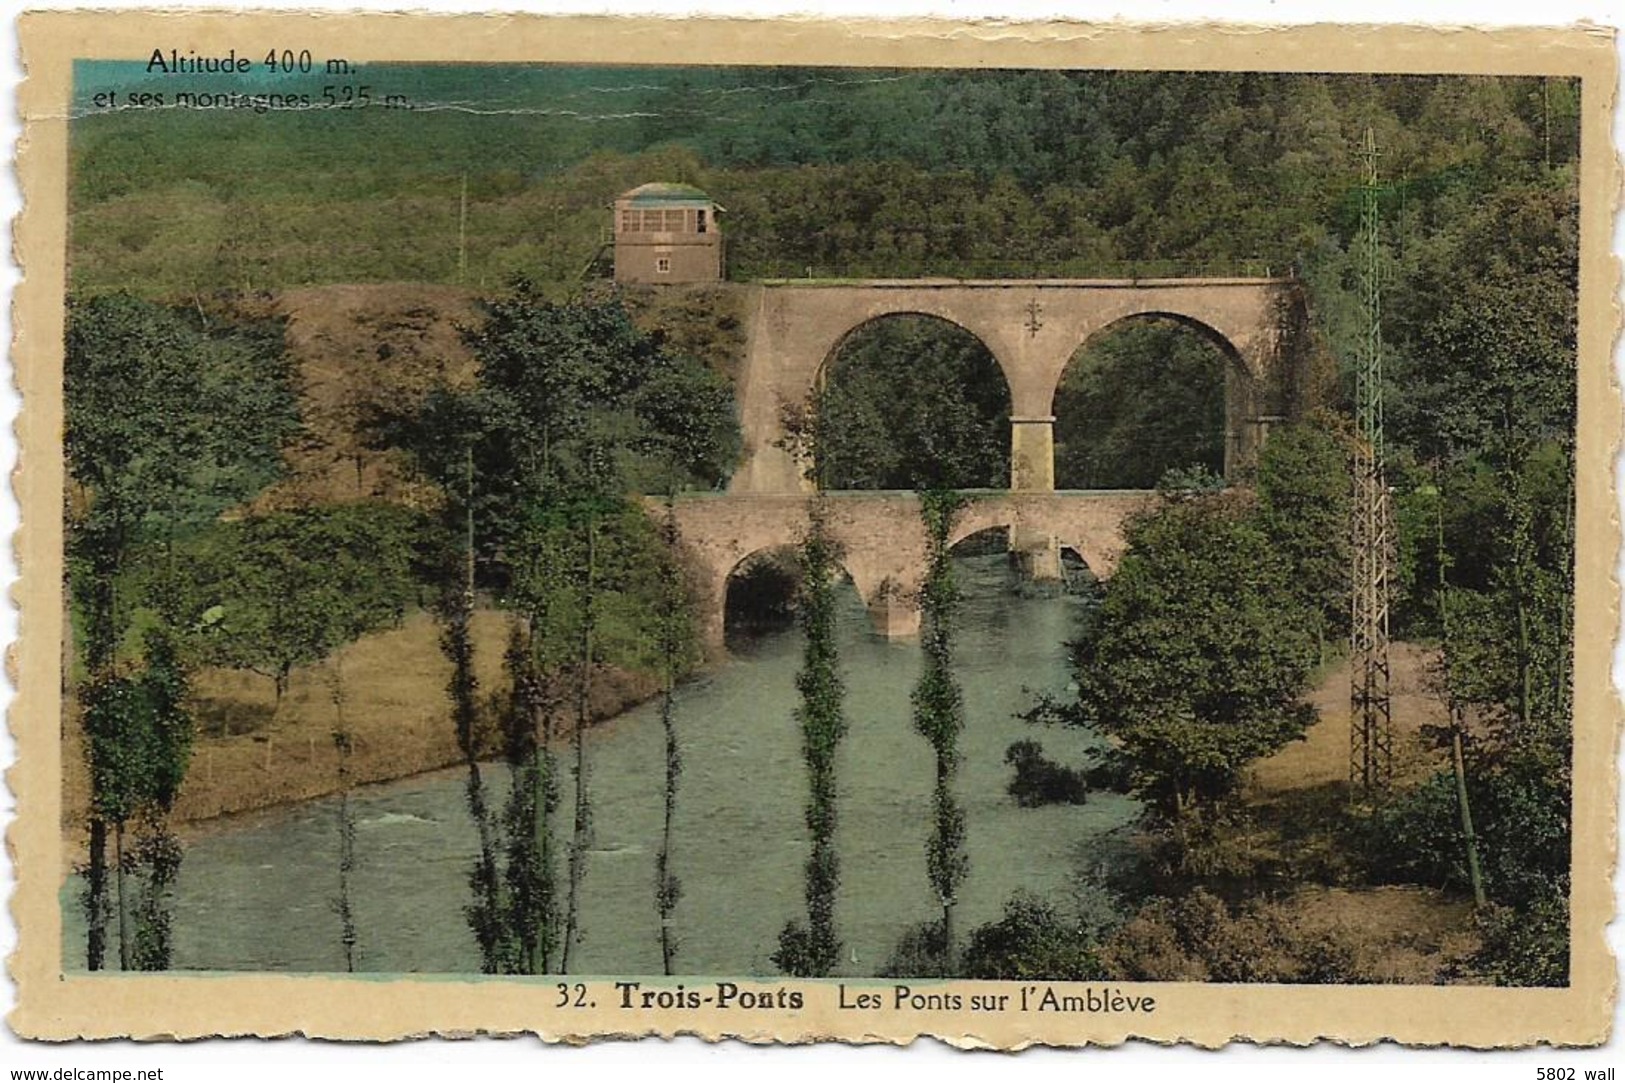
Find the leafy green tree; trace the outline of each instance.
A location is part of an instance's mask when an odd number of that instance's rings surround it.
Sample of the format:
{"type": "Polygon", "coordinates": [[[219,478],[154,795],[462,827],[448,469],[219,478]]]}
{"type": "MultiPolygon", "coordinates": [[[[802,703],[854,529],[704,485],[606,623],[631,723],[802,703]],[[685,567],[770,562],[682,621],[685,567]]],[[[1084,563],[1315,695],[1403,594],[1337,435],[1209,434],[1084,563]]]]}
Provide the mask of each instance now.
{"type": "Polygon", "coordinates": [[[994,488],[1009,485],[1009,397],[1002,373],[988,350],[971,335],[943,319],[901,316],[878,320],[852,333],[832,363],[821,388],[804,408],[792,408],[789,417],[792,444],[806,453],[820,487],[837,489],[994,488]]]}
{"type": "Polygon", "coordinates": [[[611,449],[612,471],[619,486],[645,492],[665,491],[673,468],[679,471],[678,486],[714,487],[732,469],[740,443],[731,389],[724,379],[694,360],[666,353],[659,341],[638,331],[620,300],[552,303],[521,280],[511,294],[487,303],[485,320],[467,338],[479,361],[479,386],[486,399],[487,431],[475,450],[475,478],[479,496],[494,506],[481,528],[496,546],[522,521],[525,506],[592,483],[598,449],[611,449]]]}
{"type": "Polygon", "coordinates": [[[819,497],[809,501],[809,527],[800,547],[801,578],[797,612],[805,639],[802,666],[795,679],[801,702],[796,712],[802,731],[802,749],[808,772],[809,794],[805,818],[812,841],[805,869],[806,922],[791,920],[781,932],[773,961],[782,972],[801,977],[828,977],[839,960],[840,946],[835,917],[839,872],[839,852],[835,837],[837,822],[836,752],[848,725],[844,713],[844,689],[836,638],[835,607],[840,551],[828,531],[826,510],[819,497]]]}
{"type": "Polygon", "coordinates": [[[205,538],[197,555],[198,593],[209,605],[212,619],[202,634],[205,654],[221,664],[252,670],[272,679],[279,704],[295,667],[320,662],[335,649],[371,631],[398,622],[416,593],[413,571],[420,522],[414,512],[388,505],[342,505],[255,516],[227,524],[205,538]]]}
{"type": "MultiPolygon", "coordinates": [[[[134,552],[146,541],[169,548],[179,528],[206,521],[268,482],[279,469],[278,448],[298,426],[290,369],[276,327],[204,329],[190,315],[123,295],[69,299],[64,376],[66,419],[64,442],[71,481],[67,535],[67,576],[89,685],[81,695],[93,763],[91,785],[115,789],[92,795],[87,870],[87,966],[94,971],[103,967],[106,939],[107,809],[126,803],[116,791],[124,786],[105,767],[126,757],[107,742],[142,729],[140,719],[113,720],[106,712],[134,708],[137,700],[118,692],[117,653],[139,607],[164,604],[164,591],[137,598],[122,590],[134,552]]],[[[131,963],[126,938],[122,962],[131,963]]]]}
{"type": "Polygon", "coordinates": [[[273,323],[201,327],[195,314],[117,294],[69,301],[65,365],[67,420],[65,440],[71,478],[88,490],[89,502],[115,505],[132,527],[206,522],[275,478],[280,470],[279,448],[299,427],[291,364],[283,351],[280,325],[273,323]]]}
{"type": "Polygon", "coordinates": [[[954,973],[954,913],[959,888],[968,870],[968,857],[964,854],[965,814],[953,791],[959,761],[958,736],[964,726],[963,694],[953,673],[954,655],[953,645],[960,595],[952,570],[949,541],[955,517],[964,506],[964,497],[954,491],[928,491],[920,494],[921,513],[928,542],[928,570],[921,590],[923,670],[912,694],[914,728],[930,743],[935,758],[935,779],[932,801],[932,833],[927,845],[927,874],[942,909],[941,922],[943,976],[954,973]]]}
{"type": "Polygon", "coordinates": [[[1518,464],[1544,441],[1572,439],[1576,403],[1573,390],[1576,358],[1578,259],[1578,207],[1572,187],[1542,183],[1507,187],[1476,207],[1465,209],[1454,229],[1435,238],[1416,256],[1418,265],[1396,293],[1395,325],[1402,342],[1415,344],[1396,359],[1396,378],[1407,390],[1396,399],[1390,430],[1421,459],[1451,460],[1477,450],[1502,467],[1518,464]]]}
{"type": "Polygon", "coordinates": [[[1174,500],[1129,522],[1128,546],[1098,612],[1072,648],[1079,691],[1077,721],[1111,737],[1133,788],[1157,815],[1176,825],[1233,792],[1246,765],[1303,735],[1315,712],[1300,700],[1314,659],[1312,621],[1291,589],[1287,563],[1258,524],[1254,502],[1241,492],[1174,500]]]}
{"type": "Polygon", "coordinates": [[[1273,430],[1259,457],[1255,482],[1259,504],[1259,524],[1273,546],[1286,560],[1290,584],[1301,608],[1313,617],[1316,641],[1324,659],[1326,642],[1344,633],[1348,624],[1350,544],[1348,532],[1352,514],[1352,488],[1348,444],[1332,427],[1333,419],[1326,416],[1273,430]]]}

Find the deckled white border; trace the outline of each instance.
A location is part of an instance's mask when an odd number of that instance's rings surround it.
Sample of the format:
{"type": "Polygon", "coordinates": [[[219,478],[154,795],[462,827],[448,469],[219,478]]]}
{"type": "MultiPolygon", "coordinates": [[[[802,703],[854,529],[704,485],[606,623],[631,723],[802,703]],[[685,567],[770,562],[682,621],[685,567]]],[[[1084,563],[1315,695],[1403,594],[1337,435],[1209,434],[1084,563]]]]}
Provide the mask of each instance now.
{"type": "MultiPolygon", "coordinates": [[[[680,1080],[733,1072],[818,1074],[911,1070],[945,1079],[1007,1071],[1168,1072],[1225,1080],[1259,1080],[1309,1072],[1329,1080],[1391,1074],[1401,1080],[1475,1073],[1483,1078],[1534,1080],[1537,1067],[1625,1067],[1625,997],[1619,998],[1611,1045],[1587,1052],[1504,1051],[1488,1055],[1457,1051],[1377,1049],[1350,1050],[1328,1045],[1305,1051],[1235,1047],[1219,1054],[1133,1043],[1087,1065],[1062,1063],[1078,1053],[1031,1050],[1017,1058],[961,1055],[929,1041],[906,1051],[836,1046],[765,1050],[684,1040],[653,1049],[650,1043],[603,1043],[570,1052],[521,1041],[344,1046],[298,1041],[253,1044],[213,1042],[159,1048],[110,1043],[53,1048],[21,1042],[0,1026],[0,1070],[24,1067],[167,1067],[166,1079],[203,1079],[225,1070],[244,1080],[348,1077],[359,1068],[407,1083],[443,1079],[454,1073],[575,1071],[680,1080]]],[[[1131,20],[1140,23],[1214,20],[1291,25],[1324,22],[1420,22],[1437,25],[1565,25],[1583,21],[1625,27],[1625,0],[1585,3],[1581,0],[1442,0],[1421,10],[1416,0],[1368,0],[1356,7],[1323,0],[1224,0],[1156,0],[1062,3],[1034,0],[888,0],[883,7],[863,0],[555,0],[526,10],[560,14],[711,15],[813,15],[838,18],[935,16],[954,18],[1131,20]]],[[[15,17],[23,9],[80,7],[131,8],[156,6],[117,0],[78,4],[5,0],[6,74],[5,144],[16,144],[15,87],[22,77],[16,54],[15,17]]],[[[355,0],[332,7],[348,10],[482,11],[519,5],[446,1],[355,0]]],[[[0,381],[0,477],[9,477],[17,459],[13,427],[19,403],[9,376],[0,381]]],[[[16,176],[8,169],[0,180],[0,225],[10,252],[10,224],[20,207],[16,176]]],[[[18,272],[9,259],[0,264],[6,299],[0,341],[10,342],[10,303],[18,272]]],[[[11,538],[20,516],[8,484],[0,501],[0,535],[11,538]]],[[[1613,671],[1616,689],[1625,688],[1625,635],[1616,634],[1613,671]]],[[[12,643],[17,633],[16,611],[0,604],[0,642],[12,643]]],[[[16,931],[8,914],[0,920],[0,958],[16,949],[16,931]]],[[[0,582],[8,591],[17,576],[9,545],[0,558],[0,582]]],[[[0,897],[9,897],[15,883],[8,857],[0,857],[0,897]]],[[[0,726],[0,767],[10,766],[16,753],[11,735],[0,726]]],[[[1616,957],[1625,957],[1625,925],[1616,922],[1609,936],[1616,957]]],[[[0,1014],[15,1006],[15,987],[0,977],[0,1014]]],[[[298,0],[256,0],[255,8],[310,9],[298,0]]],[[[10,823],[16,809],[8,792],[0,798],[0,830],[10,823]]],[[[177,9],[223,6],[218,0],[181,0],[161,6],[177,9]]],[[[1625,230],[1616,218],[1613,247],[1617,259],[1625,250],[1625,230]]],[[[1614,120],[1614,145],[1625,146],[1623,111],[1614,120]]],[[[1616,343],[1615,379],[1625,372],[1625,352],[1616,343]]],[[[1625,896],[1625,877],[1616,869],[1615,899],[1625,896]]],[[[1625,469],[1616,463],[1616,493],[1625,488],[1625,469]]],[[[0,690],[7,706],[12,690],[7,682],[0,690]]],[[[1625,559],[1617,567],[1625,581],[1625,559]]]]}

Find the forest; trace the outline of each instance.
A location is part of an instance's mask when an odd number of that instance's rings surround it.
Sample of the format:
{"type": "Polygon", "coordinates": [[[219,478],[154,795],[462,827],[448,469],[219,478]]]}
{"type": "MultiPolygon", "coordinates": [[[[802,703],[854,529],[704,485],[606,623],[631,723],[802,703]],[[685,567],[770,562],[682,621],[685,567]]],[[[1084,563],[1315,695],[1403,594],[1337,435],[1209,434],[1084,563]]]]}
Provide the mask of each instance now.
{"type": "MultiPolygon", "coordinates": [[[[672,815],[683,798],[680,687],[703,664],[671,501],[724,485],[740,453],[731,382],[742,346],[726,303],[688,305],[617,290],[600,278],[609,200],[652,178],[698,184],[724,206],[729,278],[1293,275],[1309,292],[1323,402],[1272,434],[1254,471],[1222,480],[1224,350],[1173,320],[1138,319],[1079,349],[1056,398],[1057,487],[1158,489],[1114,576],[1093,584],[1069,645],[1073,693],[1029,705],[1034,747],[1011,747],[1011,793],[1024,807],[1125,792],[1140,802],[1134,857],[1107,886],[1122,903],[1109,920],[1015,893],[999,921],[965,928],[954,907],[970,867],[956,770],[965,720],[955,659],[960,595],[946,538],[970,491],[1007,480],[1009,398],[980,342],[927,318],[877,322],[850,341],[797,421],[822,488],[917,489],[930,546],[912,723],[936,769],[924,850],[936,914],[896,945],[889,973],[1007,978],[1361,982],[1395,980],[1358,938],[1309,924],[1290,902],[1301,888],[1416,885],[1465,903],[1457,947],[1424,980],[1563,985],[1568,961],[1579,84],[1559,79],[1178,73],[761,69],[401,69],[389,74],[420,103],[483,99],[489,115],[129,112],[74,120],[67,358],[68,580],[74,646],[68,725],[80,733],[89,797],[69,833],[81,844],[87,968],[163,969],[172,962],[173,892],[185,851],[172,816],[205,729],[197,681],[226,670],[263,680],[273,723],[296,676],[321,685],[340,800],[350,792],[361,691],[345,673],[345,647],[423,617],[449,674],[440,708],[477,838],[462,916],[487,973],[571,973],[594,814],[586,743],[595,697],[614,674],[637,674],[663,708],[665,830],[650,873],[650,915],[667,973],[680,973],[684,886],[672,815]],[[1379,146],[1387,471],[1395,525],[1393,637],[1422,649],[1444,722],[1415,734],[1418,751],[1386,792],[1262,806],[1248,799],[1249,773],[1318,724],[1307,696],[1347,651],[1352,370],[1359,347],[1359,136],[1369,127],[1379,146]],[[299,287],[403,281],[458,287],[478,308],[457,333],[469,370],[350,400],[320,420],[276,298],[299,287]],[[354,493],[290,485],[319,423],[341,429],[357,469],[354,493]],[[1105,738],[1087,763],[1057,764],[1035,747],[1065,726],[1105,738]],[[487,613],[501,613],[501,674],[479,671],[476,642],[487,613]],[[386,461],[413,484],[367,491],[368,464],[386,461]],[[161,149],[177,140],[194,149],[183,171],[161,149]]],[[[840,567],[814,498],[794,577],[802,653],[796,712],[807,776],[805,915],[786,921],[772,965],[808,977],[840,972],[842,843],[837,814],[847,691],[831,621],[840,567]]],[[[334,932],[351,967],[367,934],[347,901],[357,832],[341,811],[334,932]]],[[[80,94],[142,81],[116,65],[84,65],[80,94]]]]}

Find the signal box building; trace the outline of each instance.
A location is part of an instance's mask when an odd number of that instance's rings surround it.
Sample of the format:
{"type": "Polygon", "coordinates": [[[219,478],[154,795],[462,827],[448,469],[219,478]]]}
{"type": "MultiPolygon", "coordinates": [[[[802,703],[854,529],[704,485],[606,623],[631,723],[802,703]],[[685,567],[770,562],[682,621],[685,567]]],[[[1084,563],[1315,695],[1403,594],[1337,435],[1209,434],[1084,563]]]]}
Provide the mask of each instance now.
{"type": "Polygon", "coordinates": [[[717,282],[723,278],[723,241],[716,219],[724,210],[699,189],[689,185],[666,183],[649,183],[622,194],[614,203],[614,262],[616,282],[654,284],[717,282]]]}

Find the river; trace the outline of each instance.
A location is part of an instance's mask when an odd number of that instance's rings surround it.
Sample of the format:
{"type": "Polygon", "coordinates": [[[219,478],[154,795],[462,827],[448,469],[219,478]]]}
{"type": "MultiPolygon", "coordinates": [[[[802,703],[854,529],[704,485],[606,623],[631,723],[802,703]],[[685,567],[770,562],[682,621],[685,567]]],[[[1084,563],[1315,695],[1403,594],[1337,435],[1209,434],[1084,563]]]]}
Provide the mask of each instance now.
{"type": "MultiPolygon", "coordinates": [[[[805,778],[793,710],[801,636],[792,630],[762,636],[720,668],[682,687],[677,711],[683,762],[672,863],[684,890],[675,916],[679,970],[688,974],[766,974],[784,922],[802,914],[805,778]]],[[[966,814],[969,867],[955,921],[961,931],[995,919],[1017,888],[1071,906],[1081,875],[1109,859],[1138,808],[1127,798],[1097,793],[1084,805],[1020,809],[1004,790],[1012,772],[1002,757],[1012,740],[1036,737],[1052,759],[1077,765],[1097,738],[1081,729],[1039,729],[1015,716],[1042,691],[1065,694],[1069,680],[1064,647],[1082,603],[1071,597],[1021,597],[1000,554],[955,560],[965,602],[955,661],[967,708],[958,789],[966,814]]],[[[909,695],[920,666],[919,644],[876,639],[856,594],[847,588],[839,631],[850,728],[838,754],[841,878],[837,917],[847,975],[875,975],[907,928],[938,914],[924,866],[934,765],[928,744],[911,726],[909,695]]],[[[337,891],[337,801],[325,799],[215,824],[189,842],[174,901],[174,965],[181,970],[335,971],[343,966],[334,901],[337,891]]],[[[363,788],[352,794],[357,858],[352,885],[361,970],[398,973],[478,971],[478,954],[463,916],[474,832],[463,802],[462,770],[363,788]]],[[[654,857],[661,826],[664,744],[656,705],[651,702],[588,734],[594,835],[581,898],[582,936],[571,968],[581,974],[659,973],[661,961],[653,899],[654,857]]],[[[82,967],[84,936],[76,881],[64,889],[64,964],[82,967]]],[[[486,777],[503,781],[506,769],[493,764],[486,777]]]]}

